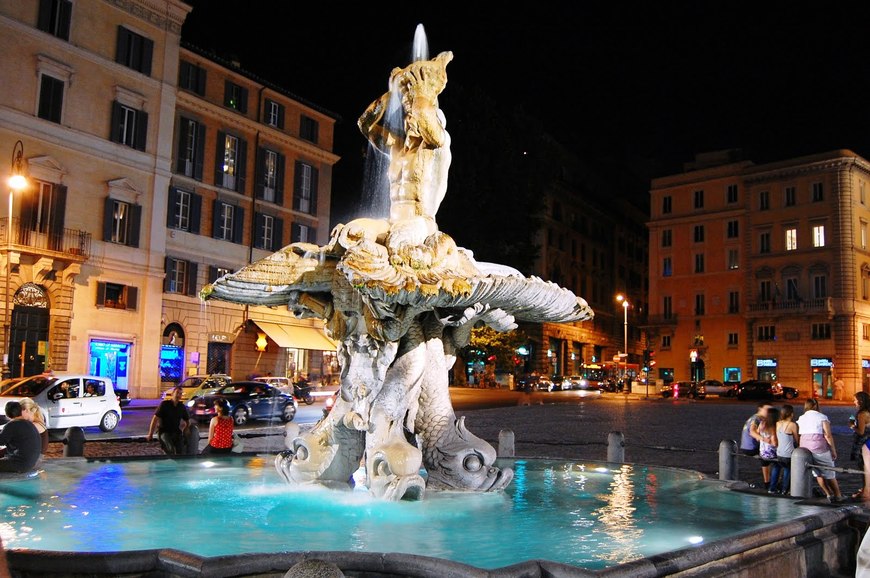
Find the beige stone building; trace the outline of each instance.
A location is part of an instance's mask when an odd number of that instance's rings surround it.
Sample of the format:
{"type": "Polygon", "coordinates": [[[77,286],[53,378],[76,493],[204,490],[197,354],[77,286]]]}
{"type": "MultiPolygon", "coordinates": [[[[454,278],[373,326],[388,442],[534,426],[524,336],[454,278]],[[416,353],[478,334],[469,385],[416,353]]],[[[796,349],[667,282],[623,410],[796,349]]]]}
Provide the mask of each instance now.
{"type": "Polygon", "coordinates": [[[665,380],[710,379],[738,381],[754,378],[774,380],[799,389],[801,395],[834,396],[834,378],[841,378],[845,385],[844,397],[867,388],[870,369],[870,257],[868,242],[870,164],[850,150],[841,150],[761,165],[739,159],[738,150],[700,155],[683,173],[653,180],[651,187],[649,325],[651,347],[655,352],[654,377],[665,380]]]}
{"type": "Polygon", "coordinates": [[[335,116],[245,72],[241,66],[181,46],[180,29],[191,7],[180,0],[28,0],[0,3],[0,86],[0,148],[14,159],[2,172],[4,179],[19,171],[28,179],[25,190],[9,193],[9,212],[3,211],[2,224],[4,301],[2,350],[5,372],[26,376],[46,370],[107,374],[137,397],[152,397],[187,373],[225,371],[240,379],[251,373],[326,372],[332,361],[318,351],[332,347],[316,324],[296,322],[286,311],[199,302],[198,292],[206,282],[299,239],[322,243],[328,235],[332,167],[338,159],[331,151],[335,116]]]}

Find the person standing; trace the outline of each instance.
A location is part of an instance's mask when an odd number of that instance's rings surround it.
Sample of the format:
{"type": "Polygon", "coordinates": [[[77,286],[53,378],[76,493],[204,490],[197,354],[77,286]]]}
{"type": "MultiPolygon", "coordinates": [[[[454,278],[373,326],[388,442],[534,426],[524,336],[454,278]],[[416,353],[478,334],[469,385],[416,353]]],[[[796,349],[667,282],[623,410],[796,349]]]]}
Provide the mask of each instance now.
{"type": "Polygon", "coordinates": [[[812,468],[812,473],[829,502],[833,503],[842,501],[843,499],[836,476],[836,472],[829,468],[834,468],[837,454],[830,423],[828,417],[819,411],[819,405],[816,399],[811,398],[806,400],[803,414],[797,421],[801,447],[810,451],[814,465],[825,466],[825,469],[819,468],[812,468]]]}
{"type": "Polygon", "coordinates": [[[229,406],[227,401],[223,399],[216,399],[214,403],[216,414],[210,421],[208,439],[208,443],[202,451],[202,455],[215,454],[227,454],[232,452],[233,442],[234,423],[233,418],[228,415],[229,410],[229,406]]]}
{"type": "MultiPolygon", "coordinates": [[[[864,461],[862,449],[870,438],[870,395],[863,391],[855,392],[853,400],[856,410],[855,415],[851,417],[849,426],[853,433],[853,444],[851,450],[850,459],[858,464],[859,468],[864,469],[864,461]]],[[[860,499],[863,493],[863,489],[852,495],[852,499],[860,499]]]]}
{"type": "Polygon", "coordinates": [[[156,429],[159,441],[164,452],[170,455],[182,455],[185,449],[184,434],[190,420],[188,412],[181,400],[183,388],[175,386],[171,391],[171,396],[160,403],[152,417],[146,439],[150,442],[156,429]]]}
{"type": "MultiPolygon", "coordinates": [[[[751,457],[759,456],[759,446],[758,427],[766,417],[767,411],[770,406],[764,402],[760,402],[757,407],[756,413],[749,417],[744,424],[741,434],[740,447],[740,452],[744,455],[751,457]]],[[[770,467],[762,464],[761,470],[765,488],[767,489],[770,479],[770,467]]]]}
{"type": "Polygon", "coordinates": [[[42,412],[37,403],[30,398],[22,398],[20,402],[22,409],[22,415],[34,424],[41,438],[41,452],[44,456],[49,447],[49,436],[47,427],[44,421],[42,412]]]}
{"type": "Polygon", "coordinates": [[[794,421],[794,409],[790,404],[784,404],[780,413],[780,419],[777,423],[777,459],[771,469],[771,477],[769,489],[769,493],[779,493],[787,496],[790,492],[790,473],[791,457],[795,447],[799,445],[799,438],[797,425],[794,421]]]}
{"type": "Polygon", "coordinates": [[[42,444],[39,433],[33,423],[23,416],[21,403],[17,401],[8,401],[5,408],[5,414],[10,420],[0,430],[0,446],[5,446],[5,450],[0,460],[0,472],[11,473],[24,473],[33,469],[41,456],[41,450],[42,444]]]}
{"type": "Polygon", "coordinates": [[[765,406],[765,411],[764,418],[758,425],[756,432],[759,443],[759,457],[761,461],[762,473],[767,468],[767,474],[765,482],[766,489],[771,493],[771,472],[776,461],[778,441],[777,436],[776,425],[779,420],[780,414],[779,410],[773,407],[765,406]]]}

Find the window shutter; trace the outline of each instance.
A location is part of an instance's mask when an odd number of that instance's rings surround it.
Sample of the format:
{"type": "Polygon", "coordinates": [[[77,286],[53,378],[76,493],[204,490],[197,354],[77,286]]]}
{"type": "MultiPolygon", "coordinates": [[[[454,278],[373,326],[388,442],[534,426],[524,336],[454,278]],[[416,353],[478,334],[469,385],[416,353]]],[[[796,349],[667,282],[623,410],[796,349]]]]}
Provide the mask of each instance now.
{"type": "Polygon", "coordinates": [[[138,248],[141,228],[141,224],[142,206],[137,204],[135,205],[130,205],[131,214],[130,229],[127,242],[127,245],[131,247],[138,248]]]}
{"type": "Polygon", "coordinates": [[[238,138],[238,161],[237,182],[236,191],[240,193],[245,194],[246,163],[247,145],[245,140],[238,138]]]}
{"type": "Polygon", "coordinates": [[[248,97],[248,92],[247,88],[240,87],[239,93],[240,97],[239,108],[240,113],[247,113],[248,97]]]}
{"type": "Polygon", "coordinates": [[[196,124],[197,129],[194,164],[194,172],[193,176],[196,180],[201,182],[203,179],[204,155],[205,135],[205,125],[201,123],[196,124]]]}
{"type": "Polygon", "coordinates": [[[139,71],[147,76],[151,76],[154,44],[153,40],[143,37],[142,40],[142,57],[140,65],[141,67],[139,71]]]}
{"type": "MultiPolygon", "coordinates": [[[[182,116],[179,119],[179,125],[178,138],[176,150],[176,162],[175,171],[179,174],[185,174],[185,168],[186,159],[184,158],[186,153],[186,143],[188,139],[189,127],[189,119],[182,116]]],[[[187,63],[181,62],[182,66],[187,63]]]]}
{"type": "Polygon", "coordinates": [[[187,295],[191,296],[195,296],[197,293],[197,286],[196,288],[197,278],[198,264],[194,262],[188,262],[187,270],[188,274],[186,282],[187,295]]]}
{"type": "Polygon", "coordinates": [[[164,272],[165,274],[163,288],[164,293],[170,293],[170,280],[172,269],[173,259],[167,256],[164,260],[164,272]]]}
{"type": "Polygon", "coordinates": [[[278,154],[277,161],[277,173],[276,182],[275,203],[279,206],[283,206],[284,177],[285,173],[285,158],[283,154],[278,154]]]}
{"type": "Polygon", "coordinates": [[[276,251],[282,247],[283,247],[283,219],[278,218],[274,218],[273,239],[273,245],[270,250],[276,251]]]}
{"type": "Polygon", "coordinates": [[[291,226],[291,243],[299,242],[301,235],[301,228],[298,224],[294,223],[291,226]]]}
{"type": "Polygon", "coordinates": [[[207,72],[204,68],[197,66],[196,69],[196,83],[197,81],[196,90],[197,94],[201,96],[205,95],[207,72]]]}
{"type": "Polygon", "coordinates": [[[278,128],[282,130],[284,129],[285,115],[285,107],[282,105],[278,105],[278,128]]]}
{"type": "Polygon", "coordinates": [[[116,42],[116,57],[115,61],[126,66],[129,57],[128,50],[129,43],[127,42],[129,33],[123,26],[119,25],[116,42]]]}
{"type": "Polygon", "coordinates": [[[315,216],[317,213],[318,185],[319,176],[319,172],[316,168],[312,167],[311,174],[311,185],[310,214],[315,216]]]}
{"type": "Polygon", "coordinates": [[[237,206],[234,211],[233,228],[233,237],[232,241],[235,243],[243,244],[244,216],[245,212],[244,208],[237,206]]]}
{"type": "Polygon", "coordinates": [[[116,101],[113,101],[112,106],[111,118],[110,139],[112,142],[119,143],[121,142],[121,124],[122,112],[120,103],[116,101]]]}
{"type": "Polygon", "coordinates": [[[52,196],[50,205],[48,218],[52,241],[52,248],[59,251],[63,251],[64,238],[65,216],[65,210],[67,194],[67,186],[63,185],[52,185],[52,196]]]}
{"type": "Polygon", "coordinates": [[[114,218],[113,209],[113,200],[110,196],[105,198],[104,205],[103,234],[103,241],[111,242],[114,218]]]}
{"type": "Polygon", "coordinates": [[[68,0],[60,0],[60,10],[58,27],[56,31],[56,36],[68,42],[70,28],[72,7],[72,3],[68,0]]]}
{"type": "Polygon", "coordinates": [[[126,309],[131,310],[136,310],[138,307],[138,287],[128,286],[126,288],[126,309]]]}
{"type": "Polygon", "coordinates": [[[178,189],[170,186],[168,195],[167,214],[167,227],[172,228],[176,228],[175,214],[176,206],[178,199],[178,189]]]}
{"type": "Polygon", "coordinates": [[[105,302],[105,289],[106,285],[105,282],[99,282],[98,280],[97,284],[96,305],[99,306],[103,306],[105,302]]]}
{"type": "Polygon", "coordinates": [[[255,248],[268,249],[265,245],[265,221],[263,213],[255,213],[254,221],[255,219],[254,246],[255,248]]]}
{"type": "Polygon", "coordinates": [[[224,100],[223,104],[227,107],[231,107],[232,97],[232,83],[229,81],[225,81],[225,85],[224,100]]]}
{"type": "Polygon", "coordinates": [[[213,283],[217,280],[218,276],[218,268],[212,265],[208,265],[208,283],[213,283]]]}
{"type": "Polygon", "coordinates": [[[42,31],[51,33],[52,32],[49,27],[52,11],[52,0],[40,0],[38,16],[37,28],[42,31]]]}
{"type": "Polygon", "coordinates": [[[191,207],[190,205],[189,228],[189,232],[199,235],[201,226],[202,198],[199,194],[191,193],[190,197],[191,207]]]}
{"type": "Polygon", "coordinates": [[[223,168],[224,152],[226,137],[226,133],[222,131],[218,131],[215,158],[215,173],[214,186],[223,186],[223,168]]]}
{"type": "Polygon", "coordinates": [[[293,198],[293,202],[292,206],[293,210],[300,210],[301,200],[301,168],[302,164],[299,160],[294,163],[294,175],[293,198]]]}
{"type": "Polygon", "coordinates": [[[136,150],[145,151],[147,138],[148,120],[148,114],[144,111],[139,110],[136,114],[136,130],[134,147],[136,150]]]}
{"type": "Polygon", "coordinates": [[[255,198],[260,199],[264,198],[265,176],[265,148],[259,147],[256,152],[255,185],[255,198]]]}
{"type": "Polygon", "coordinates": [[[213,206],[212,221],[213,225],[212,230],[212,237],[217,239],[219,237],[222,207],[224,203],[217,199],[213,200],[213,206]]]}

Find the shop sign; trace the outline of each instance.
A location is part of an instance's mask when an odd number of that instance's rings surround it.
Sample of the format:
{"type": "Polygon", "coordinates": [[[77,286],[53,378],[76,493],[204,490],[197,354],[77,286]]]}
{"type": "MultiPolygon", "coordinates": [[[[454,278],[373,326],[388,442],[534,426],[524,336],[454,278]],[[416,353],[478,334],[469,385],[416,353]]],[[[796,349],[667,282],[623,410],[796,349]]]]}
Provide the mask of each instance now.
{"type": "Polygon", "coordinates": [[[760,358],[756,360],[756,367],[777,367],[777,360],[772,358],[760,358]]]}
{"type": "Polygon", "coordinates": [[[231,333],[221,332],[209,332],[208,335],[208,341],[211,342],[226,343],[230,343],[234,342],[235,335],[231,333]]]}

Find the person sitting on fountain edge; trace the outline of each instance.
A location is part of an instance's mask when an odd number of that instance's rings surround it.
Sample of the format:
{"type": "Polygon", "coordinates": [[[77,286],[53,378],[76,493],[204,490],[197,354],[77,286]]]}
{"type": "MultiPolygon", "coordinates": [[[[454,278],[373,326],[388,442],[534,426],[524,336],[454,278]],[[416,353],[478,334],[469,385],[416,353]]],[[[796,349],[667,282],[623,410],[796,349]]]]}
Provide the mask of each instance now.
{"type": "Polygon", "coordinates": [[[41,457],[42,441],[36,426],[22,414],[22,407],[19,401],[11,401],[6,403],[5,414],[10,420],[0,429],[0,446],[5,446],[5,450],[0,462],[0,472],[9,473],[24,473],[33,469],[41,457]]]}
{"type": "Polygon", "coordinates": [[[181,455],[185,452],[184,434],[190,420],[189,413],[181,400],[182,394],[182,388],[177,386],[172,389],[169,398],[162,401],[152,417],[146,439],[150,442],[153,438],[153,434],[156,427],[161,448],[169,455],[181,455]]]}

